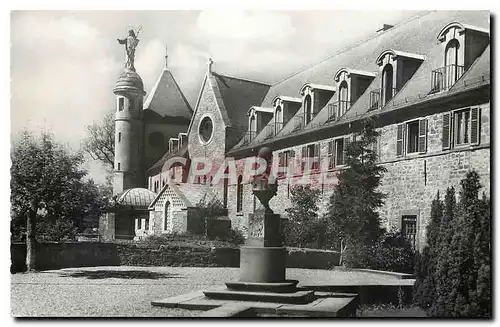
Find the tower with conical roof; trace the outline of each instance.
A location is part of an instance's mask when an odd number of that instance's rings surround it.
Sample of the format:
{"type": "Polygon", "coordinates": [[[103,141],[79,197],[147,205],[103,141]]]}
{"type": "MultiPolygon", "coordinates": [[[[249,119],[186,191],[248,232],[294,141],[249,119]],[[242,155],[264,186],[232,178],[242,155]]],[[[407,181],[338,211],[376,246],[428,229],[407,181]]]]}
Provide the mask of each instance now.
{"type": "Polygon", "coordinates": [[[115,149],[113,193],[117,194],[127,189],[144,185],[144,167],[142,167],[143,145],[143,137],[144,125],[142,119],[143,98],[145,94],[143,82],[136,70],[134,66],[134,60],[135,48],[139,41],[136,37],[134,31],[129,31],[129,35],[126,39],[118,40],[120,44],[125,44],[126,56],[126,61],[124,69],[118,78],[113,91],[116,97],[115,130],[115,149]]]}

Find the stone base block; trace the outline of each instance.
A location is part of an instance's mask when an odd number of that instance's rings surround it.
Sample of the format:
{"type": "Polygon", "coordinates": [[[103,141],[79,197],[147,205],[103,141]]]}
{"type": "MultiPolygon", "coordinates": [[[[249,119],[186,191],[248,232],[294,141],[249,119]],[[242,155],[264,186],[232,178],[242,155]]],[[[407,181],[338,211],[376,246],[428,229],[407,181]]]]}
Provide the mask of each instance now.
{"type": "Polygon", "coordinates": [[[240,282],[263,283],[270,283],[285,282],[286,262],[286,248],[282,247],[254,247],[244,246],[240,248],[240,282]]]}
{"type": "Polygon", "coordinates": [[[234,291],[228,290],[223,290],[219,291],[204,291],[205,296],[211,299],[220,300],[247,301],[266,302],[296,304],[306,304],[312,302],[314,299],[314,291],[297,291],[293,293],[279,293],[257,292],[234,291]]]}
{"type": "Polygon", "coordinates": [[[261,292],[286,293],[292,293],[297,291],[296,287],[298,283],[298,280],[290,280],[285,282],[277,283],[262,283],[240,282],[229,282],[225,283],[228,289],[238,291],[261,292]]]}

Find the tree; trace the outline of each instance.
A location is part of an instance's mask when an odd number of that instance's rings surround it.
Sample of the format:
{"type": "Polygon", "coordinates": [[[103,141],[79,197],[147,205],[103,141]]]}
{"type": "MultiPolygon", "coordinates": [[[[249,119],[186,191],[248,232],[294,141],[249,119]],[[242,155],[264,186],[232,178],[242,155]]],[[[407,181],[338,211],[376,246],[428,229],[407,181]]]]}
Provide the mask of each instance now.
{"type": "Polygon", "coordinates": [[[435,278],[436,274],[437,256],[436,250],[439,248],[441,222],[443,218],[443,204],[438,191],[436,198],[432,201],[431,208],[431,216],[430,221],[426,228],[426,237],[427,243],[422,252],[422,254],[417,254],[415,271],[417,278],[413,288],[413,296],[414,302],[422,308],[429,309],[436,297],[435,291],[436,285],[435,278]]]}
{"type": "Polygon", "coordinates": [[[379,134],[375,129],[373,120],[369,119],[364,121],[364,128],[347,147],[345,154],[346,168],[337,175],[338,182],[330,199],[328,211],[326,215],[328,239],[332,248],[336,248],[338,240],[342,240],[347,247],[357,245],[372,246],[384,232],[380,225],[378,210],[383,204],[386,195],[377,190],[381,183],[381,178],[386,169],[376,164],[377,155],[373,148],[379,134]]]}
{"type": "Polygon", "coordinates": [[[83,145],[83,149],[92,159],[101,161],[106,167],[113,169],[114,165],[115,145],[115,130],[114,113],[109,113],[104,116],[102,123],[95,122],[91,125],[87,126],[88,135],[84,141],[83,145]]]}
{"type": "Polygon", "coordinates": [[[423,271],[427,273],[423,281],[431,281],[429,285],[415,285],[420,288],[424,286],[435,289],[424,301],[416,301],[421,306],[427,310],[428,315],[436,317],[491,317],[491,223],[490,200],[485,197],[479,200],[479,191],[481,187],[479,180],[479,176],[475,171],[471,171],[461,182],[460,199],[457,205],[455,198],[455,191],[452,187],[447,190],[442,212],[439,229],[434,225],[438,222],[439,211],[433,203],[432,219],[429,228],[434,231],[439,230],[439,235],[428,232],[428,250],[423,254],[427,256],[426,264],[428,269],[423,271]]]}
{"type": "Polygon", "coordinates": [[[321,222],[318,218],[317,212],[318,210],[317,202],[319,197],[320,191],[311,187],[310,185],[297,185],[291,189],[291,207],[286,209],[287,217],[288,219],[284,225],[283,233],[285,244],[289,246],[302,247],[306,247],[310,243],[315,241],[318,242],[321,237],[318,234],[320,228],[318,228],[321,222]]]}
{"type": "Polygon", "coordinates": [[[21,239],[26,225],[27,239],[27,265],[29,270],[34,269],[34,250],[37,241],[47,239],[56,241],[73,236],[76,232],[85,228],[86,220],[93,216],[90,223],[94,222],[105,209],[107,201],[100,193],[96,185],[90,180],[85,180],[87,173],[81,166],[83,162],[83,157],[81,153],[71,153],[68,149],[54,141],[52,134],[42,133],[38,139],[31,133],[23,132],[19,140],[13,143],[11,154],[12,163],[11,170],[11,230],[13,239],[21,239]]]}

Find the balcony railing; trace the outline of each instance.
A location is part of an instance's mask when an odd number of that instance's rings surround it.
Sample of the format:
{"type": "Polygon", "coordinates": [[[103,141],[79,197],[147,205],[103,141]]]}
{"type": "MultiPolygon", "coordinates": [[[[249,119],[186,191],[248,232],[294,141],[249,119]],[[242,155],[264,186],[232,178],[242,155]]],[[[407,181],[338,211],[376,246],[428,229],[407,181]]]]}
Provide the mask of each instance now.
{"type": "Polygon", "coordinates": [[[391,100],[396,93],[396,88],[379,88],[381,89],[377,89],[370,92],[370,110],[377,109],[382,107],[390,100],[391,100]]]}
{"type": "Polygon", "coordinates": [[[463,75],[464,71],[464,67],[459,65],[448,65],[432,71],[431,76],[431,93],[434,93],[449,89],[450,87],[454,85],[459,78],[463,75]]]}
{"type": "Polygon", "coordinates": [[[331,104],[328,104],[328,122],[337,120],[340,117],[349,109],[351,105],[349,101],[341,100],[331,104]]]}
{"type": "Polygon", "coordinates": [[[300,114],[296,116],[295,116],[293,120],[293,132],[300,130],[304,127],[305,123],[304,118],[304,114],[300,114]]]}
{"type": "Polygon", "coordinates": [[[246,145],[250,143],[255,137],[256,136],[256,132],[254,131],[248,131],[244,134],[243,139],[243,145],[246,145]]]}
{"type": "Polygon", "coordinates": [[[275,128],[274,124],[270,124],[272,125],[267,125],[264,130],[264,139],[268,139],[273,137],[275,134],[275,128]]]}

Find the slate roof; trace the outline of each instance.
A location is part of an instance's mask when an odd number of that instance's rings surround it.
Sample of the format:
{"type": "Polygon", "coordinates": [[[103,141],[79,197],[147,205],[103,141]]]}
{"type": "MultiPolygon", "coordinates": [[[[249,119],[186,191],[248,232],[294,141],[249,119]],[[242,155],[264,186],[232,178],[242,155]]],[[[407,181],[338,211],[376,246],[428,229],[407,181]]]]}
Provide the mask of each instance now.
{"type": "Polygon", "coordinates": [[[171,158],[178,157],[189,158],[189,155],[188,148],[187,144],[184,144],[183,146],[176,151],[172,152],[165,152],[163,156],[148,168],[148,171],[155,170],[161,170],[161,169],[166,161],[171,158]]]}
{"type": "Polygon", "coordinates": [[[169,188],[177,195],[182,202],[185,207],[195,207],[205,196],[205,202],[208,202],[213,199],[215,195],[212,190],[210,185],[205,184],[183,183],[169,183],[164,185],[160,191],[150,203],[149,210],[154,210],[154,206],[160,198],[163,193],[169,188]]]}
{"type": "Polygon", "coordinates": [[[143,188],[131,188],[133,189],[128,189],[117,195],[116,199],[116,203],[118,207],[122,207],[129,208],[133,210],[140,209],[147,209],[150,204],[155,198],[155,193],[147,189],[143,188]]]}
{"type": "MultiPolygon", "coordinates": [[[[437,37],[444,26],[454,21],[487,29],[489,28],[489,11],[436,11],[420,13],[388,30],[377,34],[367,40],[341,50],[326,59],[271,86],[260,106],[265,107],[272,106],[272,101],[278,96],[299,97],[301,86],[307,83],[327,85],[334,85],[334,76],[339,69],[344,68],[372,72],[377,74],[367,89],[351,107],[346,114],[335,122],[326,125],[331,126],[372,113],[368,112],[370,104],[370,91],[380,88],[381,78],[376,60],[380,53],[388,49],[422,56],[426,56],[424,61],[413,76],[382,110],[393,110],[401,108],[411,98],[414,102],[429,95],[430,87],[431,71],[442,66],[442,50],[437,41],[437,37]]],[[[479,75],[489,73],[489,46],[455,85],[459,85],[461,80],[473,78],[472,74],[479,75]]],[[[299,134],[324,127],[328,117],[328,112],[326,104],[311,122],[301,130],[299,134]]],[[[244,145],[241,140],[229,153],[234,154],[240,149],[250,148],[262,143],[266,130],[266,126],[249,145],[244,145]]],[[[285,138],[289,135],[293,135],[293,123],[287,123],[274,139],[285,138]]],[[[297,111],[295,118],[302,113],[302,108],[297,111]]],[[[431,96],[443,96],[442,92],[431,96]]],[[[268,125],[274,124],[273,118],[268,125]]]]}
{"type": "Polygon", "coordinates": [[[212,72],[211,81],[212,86],[215,90],[216,96],[220,110],[225,112],[222,113],[223,117],[227,117],[226,126],[246,130],[248,126],[248,118],[247,114],[248,110],[251,106],[259,105],[263,100],[271,85],[260,82],[253,81],[212,72]],[[216,95],[220,94],[220,98],[216,95]]]}
{"type": "Polygon", "coordinates": [[[164,118],[166,116],[171,117],[182,117],[187,119],[191,119],[193,111],[188,102],[169,69],[165,68],[162,72],[153,88],[148,95],[144,103],[143,108],[144,110],[149,109],[154,111],[164,118]]]}

